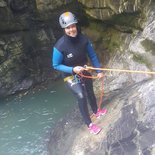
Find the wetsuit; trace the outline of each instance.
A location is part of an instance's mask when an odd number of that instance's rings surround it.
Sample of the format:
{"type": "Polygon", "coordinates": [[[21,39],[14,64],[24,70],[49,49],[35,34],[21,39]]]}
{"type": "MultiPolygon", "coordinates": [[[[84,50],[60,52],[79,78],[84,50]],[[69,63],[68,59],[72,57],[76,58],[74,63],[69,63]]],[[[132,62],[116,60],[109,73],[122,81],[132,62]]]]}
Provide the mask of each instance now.
{"type": "MultiPolygon", "coordinates": [[[[94,67],[101,67],[96,54],[90,42],[87,37],[80,33],[75,37],[70,37],[66,35],[62,36],[57,42],[53,48],[53,61],[52,66],[53,64],[54,69],[61,71],[64,78],[72,76],[75,78],[66,80],[66,84],[67,86],[72,92],[75,96],[77,98],[80,111],[86,124],[89,125],[91,122],[88,110],[87,103],[88,99],[93,112],[96,113],[97,111],[97,105],[96,100],[93,89],[93,84],[91,79],[81,78],[78,76],[73,72],[73,68],[76,66],[83,66],[87,64],[88,60],[88,56],[91,62],[94,67]]],[[[91,74],[84,70],[83,74],[87,75],[91,74]]],[[[101,71],[96,71],[99,72],[101,71]]]]}

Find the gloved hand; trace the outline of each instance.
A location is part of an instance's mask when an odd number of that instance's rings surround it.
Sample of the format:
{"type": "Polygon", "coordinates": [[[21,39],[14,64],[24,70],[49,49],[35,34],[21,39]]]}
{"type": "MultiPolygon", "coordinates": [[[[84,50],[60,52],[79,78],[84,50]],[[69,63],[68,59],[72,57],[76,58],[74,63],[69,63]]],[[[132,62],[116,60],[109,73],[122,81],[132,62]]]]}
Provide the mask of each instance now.
{"type": "Polygon", "coordinates": [[[73,68],[74,73],[78,74],[85,70],[85,68],[81,66],[77,66],[73,68]]]}
{"type": "Polygon", "coordinates": [[[104,76],[103,73],[98,73],[97,76],[99,79],[103,77],[104,76]]]}

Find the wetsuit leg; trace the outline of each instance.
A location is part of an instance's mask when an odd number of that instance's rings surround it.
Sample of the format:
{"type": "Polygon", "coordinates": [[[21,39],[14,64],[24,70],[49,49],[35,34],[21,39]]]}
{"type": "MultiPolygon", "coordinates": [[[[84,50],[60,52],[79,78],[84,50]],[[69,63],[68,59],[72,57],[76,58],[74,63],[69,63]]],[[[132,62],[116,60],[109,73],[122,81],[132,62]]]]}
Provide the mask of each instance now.
{"type": "Polygon", "coordinates": [[[84,90],[84,85],[81,83],[76,83],[66,82],[67,87],[68,87],[77,99],[79,108],[82,116],[84,120],[84,121],[87,125],[88,127],[91,122],[90,116],[88,111],[88,107],[87,103],[86,94],[84,90]]]}
{"type": "MultiPolygon", "coordinates": [[[[85,87],[87,94],[88,99],[92,110],[94,114],[95,113],[97,112],[97,103],[93,88],[93,83],[92,79],[88,78],[83,78],[84,84],[85,82],[85,87]]],[[[85,72],[85,75],[90,76],[91,76],[91,74],[87,72],[85,72]]]]}

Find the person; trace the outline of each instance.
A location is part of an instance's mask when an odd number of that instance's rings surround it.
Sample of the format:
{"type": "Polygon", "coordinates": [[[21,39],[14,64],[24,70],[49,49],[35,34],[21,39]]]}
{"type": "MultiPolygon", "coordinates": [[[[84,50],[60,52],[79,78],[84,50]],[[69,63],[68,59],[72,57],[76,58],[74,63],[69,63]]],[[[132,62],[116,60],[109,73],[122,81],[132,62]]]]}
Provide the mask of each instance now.
{"type": "MultiPolygon", "coordinates": [[[[86,69],[84,66],[88,63],[88,57],[94,67],[101,67],[95,51],[91,43],[87,37],[80,31],[78,25],[78,21],[74,14],[71,12],[65,12],[59,16],[59,23],[61,27],[64,31],[64,35],[57,41],[53,48],[52,62],[53,68],[61,72],[67,87],[68,88],[70,89],[77,99],[80,112],[82,116],[84,121],[88,128],[90,132],[90,133],[97,134],[101,131],[101,127],[100,127],[93,123],[92,122],[89,114],[87,102],[89,101],[90,106],[95,116],[98,118],[106,113],[106,109],[98,109],[96,100],[93,89],[93,83],[92,79],[88,78],[81,77],[79,74],[88,75],[86,76],[91,76],[91,75],[86,69]]],[[[97,73],[97,77],[99,78],[103,77],[103,73],[100,71],[96,71],[97,73]]]]}

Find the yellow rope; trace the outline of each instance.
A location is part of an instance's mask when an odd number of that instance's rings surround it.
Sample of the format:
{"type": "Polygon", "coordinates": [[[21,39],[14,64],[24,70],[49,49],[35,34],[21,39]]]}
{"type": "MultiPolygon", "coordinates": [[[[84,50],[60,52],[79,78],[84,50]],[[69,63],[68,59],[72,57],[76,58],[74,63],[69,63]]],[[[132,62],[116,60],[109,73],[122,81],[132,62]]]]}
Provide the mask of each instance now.
{"type": "Polygon", "coordinates": [[[85,67],[86,69],[91,70],[96,70],[109,71],[121,72],[134,73],[147,74],[155,74],[155,72],[144,71],[132,70],[116,69],[112,69],[102,68],[97,68],[86,66],[85,67]]]}

